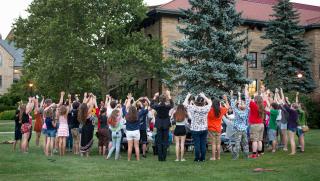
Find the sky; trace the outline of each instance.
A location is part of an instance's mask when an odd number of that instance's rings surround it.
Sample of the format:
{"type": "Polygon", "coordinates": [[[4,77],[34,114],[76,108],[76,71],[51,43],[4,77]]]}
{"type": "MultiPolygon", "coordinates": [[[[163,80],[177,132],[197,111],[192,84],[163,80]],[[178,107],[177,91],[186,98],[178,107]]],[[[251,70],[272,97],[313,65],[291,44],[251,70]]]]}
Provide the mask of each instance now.
{"type": "MultiPolygon", "coordinates": [[[[20,16],[25,17],[27,17],[27,14],[25,10],[26,10],[32,1],[33,0],[0,0],[0,33],[4,39],[10,31],[14,20],[20,16]]],[[[320,6],[320,0],[292,0],[290,1],[295,2],[313,5],[320,6]]],[[[156,5],[164,3],[171,1],[172,0],[144,0],[147,5],[156,5]]]]}

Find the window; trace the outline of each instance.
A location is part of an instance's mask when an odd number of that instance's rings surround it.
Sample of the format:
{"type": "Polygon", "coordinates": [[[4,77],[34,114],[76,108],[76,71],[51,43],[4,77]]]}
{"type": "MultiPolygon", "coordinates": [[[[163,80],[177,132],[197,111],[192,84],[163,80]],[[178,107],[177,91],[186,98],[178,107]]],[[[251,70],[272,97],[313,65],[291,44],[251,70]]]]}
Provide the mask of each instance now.
{"type": "Polygon", "coordinates": [[[250,52],[248,56],[248,67],[251,68],[257,68],[257,52],[250,52]]]}
{"type": "Polygon", "coordinates": [[[0,88],[2,88],[2,75],[0,75],[0,88]]]}
{"type": "Polygon", "coordinates": [[[249,83],[249,94],[250,96],[254,95],[257,91],[257,80],[253,80],[251,83],[250,85],[249,83]]]}

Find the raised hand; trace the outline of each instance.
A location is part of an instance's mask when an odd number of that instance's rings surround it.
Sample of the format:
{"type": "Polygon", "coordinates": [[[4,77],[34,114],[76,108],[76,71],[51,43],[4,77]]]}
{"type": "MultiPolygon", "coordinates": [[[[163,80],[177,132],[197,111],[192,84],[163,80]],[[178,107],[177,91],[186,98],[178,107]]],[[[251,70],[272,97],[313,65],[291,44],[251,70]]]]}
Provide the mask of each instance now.
{"type": "Polygon", "coordinates": [[[63,97],[65,94],[65,92],[63,91],[61,91],[60,95],[63,97]]]}

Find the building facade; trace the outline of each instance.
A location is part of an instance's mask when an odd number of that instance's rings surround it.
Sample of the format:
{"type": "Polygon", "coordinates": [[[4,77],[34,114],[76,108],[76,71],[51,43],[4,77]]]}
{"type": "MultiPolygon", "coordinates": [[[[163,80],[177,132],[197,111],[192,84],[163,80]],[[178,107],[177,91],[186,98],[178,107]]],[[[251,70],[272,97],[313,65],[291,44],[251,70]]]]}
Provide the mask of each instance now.
{"type": "MultiPolygon", "coordinates": [[[[250,87],[250,92],[254,92],[258,90],[264,79],[264,74],[261,62],[265,57],[263,50],[270,42],[260,37],[265,33],[266,22],[272,17],[269,16],[273,13],[272,6],[277,3],[277,0],[236,0],[236,8],[238,12],[242,12],[242,18],[244,22],[240,28],[247,31],[248,39],[251,43],[247,49],[243,50],[243,54],[247,54],[250,58],[250,61],[245,61],[244,66],[246,69],[246,76],[253,81],[250,87]]],[[[164,48],[163,56],[165,58],[170,57],[167,50],[173,47],[172,42],[185,38],[184,35],[178,32],[177,26],[184,26],[179,22],[182,17],[181,10],[190,8],[189,0],[174,0],[158,6],[151,7],[148,13],[148,17],[144,22],[144,33],[151,38],[156,38],[160,40],[164,48]]],[[[294,6],[300,14],[300,25],[304,27],[306,31],[304,35],[305,40],[310,46],[311,56],[313,61],[311,67],[315,83],[317,87],[314,92],[315,96],[320,94],[320,24],[320,7],[294,3],[294,6]]],[[[146,79],[145,81],[154,89],[146,89],[146,95],[153,95],[159,88],[154,79],[146,79]]]]}
{"type": "Polygon", "coordinates": [[[8,90],[14,82],[19,80],[21,75],[23,58],[23,50],[21,49],[16,49],[13,42],[10,43],[8,40],[4,40],[0,37],[0,96],[8,92],[8,90]]]}

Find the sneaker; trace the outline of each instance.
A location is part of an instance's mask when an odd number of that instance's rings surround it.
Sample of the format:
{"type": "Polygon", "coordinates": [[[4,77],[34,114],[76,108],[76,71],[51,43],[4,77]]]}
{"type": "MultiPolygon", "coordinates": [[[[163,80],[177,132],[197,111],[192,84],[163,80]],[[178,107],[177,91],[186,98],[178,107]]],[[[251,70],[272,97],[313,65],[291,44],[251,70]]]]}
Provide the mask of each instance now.
{"type": "Polygon", "coordinates": [[[185,159],[181,159],[181,162],[187,161],[185,159]]]}
{"type": "Polygon", "coordinates": [[[287,148],[283,148],[283,151],[287,152],[289,150],[287,148]]]}
{"type": "Polygon", "coordinates": [[[249,158],[256,159],[257,158],[257,154],[251,154],[249,157],[249,158]]]}
{"type": "Polygon", "coordinates": [[[146,155],[142,155],[143,158],[146,158],[146,155]]]}
{"type": "Polygon", "coordinates": [[[216,159],[212,157],[211,156],[210,161],[215,161],[216,159]]]}
{"type": "Polygon", "coordinates": [[[179,162],[181,160],[177,159],[176,158],[175,162],[179,162]]]}
{"type": "Polygon", "coordinates": [[[272,153],[275,153],[276,151],[277,150],[272,150],[272,153]]]}

